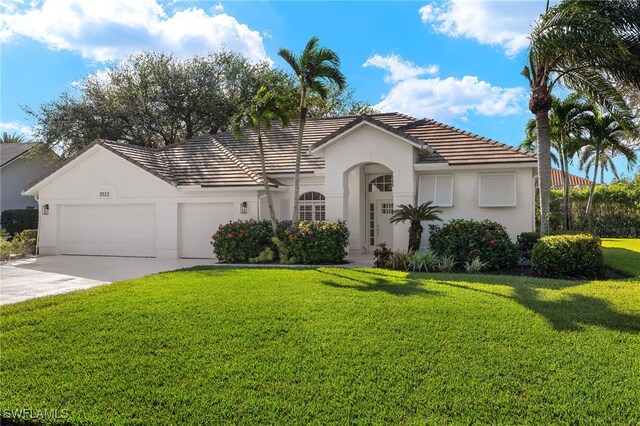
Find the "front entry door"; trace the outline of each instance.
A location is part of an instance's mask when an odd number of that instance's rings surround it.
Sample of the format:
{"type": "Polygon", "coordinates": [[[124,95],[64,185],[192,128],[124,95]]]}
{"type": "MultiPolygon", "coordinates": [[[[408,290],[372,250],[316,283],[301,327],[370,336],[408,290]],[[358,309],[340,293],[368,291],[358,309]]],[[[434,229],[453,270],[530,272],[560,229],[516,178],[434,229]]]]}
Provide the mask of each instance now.
{"type": "Polygon", "coordinates": [[[393,228],[390,220],[393,214],[393,200],[377,200],[375,203],[375,244],[377,245],[385,241],[390,249],[393,247],[393,228]]]}

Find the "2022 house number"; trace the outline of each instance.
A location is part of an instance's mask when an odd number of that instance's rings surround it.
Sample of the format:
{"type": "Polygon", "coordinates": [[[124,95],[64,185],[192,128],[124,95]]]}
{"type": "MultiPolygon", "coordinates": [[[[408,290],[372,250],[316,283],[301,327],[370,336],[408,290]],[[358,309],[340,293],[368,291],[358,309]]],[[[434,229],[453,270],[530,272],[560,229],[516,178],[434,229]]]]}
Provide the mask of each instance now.
{"type": "Polygon", "coordinates": [[[110,191],[99,191],[98,193],[98,197],[101,198],[110,198],[110,191]]]}

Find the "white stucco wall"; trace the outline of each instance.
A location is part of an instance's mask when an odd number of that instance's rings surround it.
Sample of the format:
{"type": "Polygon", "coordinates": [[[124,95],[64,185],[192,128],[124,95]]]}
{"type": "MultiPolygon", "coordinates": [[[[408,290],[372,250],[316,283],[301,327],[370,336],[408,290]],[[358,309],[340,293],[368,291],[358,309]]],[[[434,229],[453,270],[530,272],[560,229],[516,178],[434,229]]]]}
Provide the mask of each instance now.
{"type": "Polygon", "coordinates": [[[0,195],[1,193],[0,206],[0,210],[15,209],[24,209],[28,207],[36,207],[37,203],[33,196],[25,196],[21,194],[22,190],[31,183],[44,174],[45,174],[51,165],[39,156],[34,156],[30,158],[19,158],[9,163],[0,169],[0,195]]]}

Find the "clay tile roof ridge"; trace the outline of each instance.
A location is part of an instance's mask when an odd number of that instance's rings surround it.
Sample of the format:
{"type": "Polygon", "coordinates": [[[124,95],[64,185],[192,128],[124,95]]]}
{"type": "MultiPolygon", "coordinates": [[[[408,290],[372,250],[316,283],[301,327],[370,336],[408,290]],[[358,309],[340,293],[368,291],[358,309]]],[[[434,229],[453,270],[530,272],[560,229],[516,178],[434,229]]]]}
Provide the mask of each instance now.
{"type": "Polygon", "coordinates": [[[256,172],[255,172],[243,162],[225,146],[220,142],[211,134],[209,139],[212,143],[218,149],[225,155],[245,173],[257,184],[262,184],[261,179],[256,172]]]}

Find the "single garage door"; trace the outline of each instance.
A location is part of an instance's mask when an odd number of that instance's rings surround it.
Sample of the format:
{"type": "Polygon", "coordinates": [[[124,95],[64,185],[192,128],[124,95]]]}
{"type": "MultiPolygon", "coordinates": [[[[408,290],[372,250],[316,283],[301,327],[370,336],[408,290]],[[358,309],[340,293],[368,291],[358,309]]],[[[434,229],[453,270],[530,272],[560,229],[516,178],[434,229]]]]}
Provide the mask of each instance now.
{"type": "Polygon", "coordinates": [[[59,207],[59,246],[62,254],[85,255],[122,256],[155,257],[156,248],[155,239],[156,228],[155,223],[155,204],[105,204],[103,205],[64,205],[59,207]]]}
{"type": "Polygon", "coordinates": [[[179,205],[179,235],[180,257],[185,258],[213,258],[213,248],[211,244],[211,237],[215,232],[220,224],[224,224],[234,219],[234,207],[233,203],[187,203],[179,205]]]}

